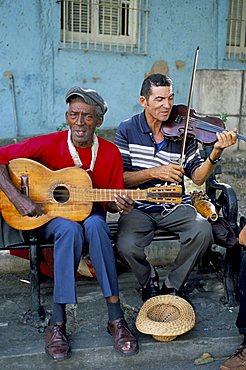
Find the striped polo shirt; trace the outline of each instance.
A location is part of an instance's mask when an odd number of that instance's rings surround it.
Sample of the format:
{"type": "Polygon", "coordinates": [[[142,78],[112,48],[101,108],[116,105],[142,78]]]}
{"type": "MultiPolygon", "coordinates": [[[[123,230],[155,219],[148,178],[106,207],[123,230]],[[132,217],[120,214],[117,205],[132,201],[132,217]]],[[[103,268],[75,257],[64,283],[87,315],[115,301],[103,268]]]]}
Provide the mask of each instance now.
{"type": "MultiPolygon", "coordinates": [[[[115,138],[115,143],[118,147],[122,155],[124,166],[124,171],[137,171],[163,165],[167,165],[171,162],[178,162],[180,157],[181,147],[181,141],[169,139],[166,137],[162,143],[157,144],[154,139],[152,131],[150,129],[146,120],[144,112],[142,112],[120,123],[115,138]]],[[[201,165],[203,161],[200,155],[197,142],[192,138],[187,137],[185,152],[184,165],[185,175],[190,178],[195,169],[201,165]]],[[[176,205],[165,203],[158,204],[146,201],[135,201],[135,208],[140,209],[146,212],[160,212],[171,209],[176,205]]],[[[164,182],[158,179],[153,179],[137,186],[138,189],[147,189],[151,187],[170,185],[170,182],[164,182]]],[[[185,194],[184,181],[182,181],[183,196],[182,197],[182,203],[191,204],[190,196],[185,194]]]]}

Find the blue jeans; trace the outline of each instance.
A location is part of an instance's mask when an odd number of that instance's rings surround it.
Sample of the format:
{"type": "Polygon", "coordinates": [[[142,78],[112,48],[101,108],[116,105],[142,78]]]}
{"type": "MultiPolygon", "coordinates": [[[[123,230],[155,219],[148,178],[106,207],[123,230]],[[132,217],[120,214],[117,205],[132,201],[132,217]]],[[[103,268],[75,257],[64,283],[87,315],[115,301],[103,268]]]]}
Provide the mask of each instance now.
{"type": "Polygon", "coordinates": [[[113,295],[117,296],[119,295],[117,274],[116,271],[114,254],[110,238],[110,232],[107,224],[105,220],[105,213],[101,207],[97,207],[90,216],[80,223],[61,218],[56,218],[44,225],[39,230],[39,235],[42,239],[54,241],[54,303],[69,303],[73,304],[77,302],[75,282],[76,273],[83,250],[87,246],[89,249],[89,253],[91,261],[96,273],[97,280],[103,293],[104,297],[109,297],[113,295]]]}

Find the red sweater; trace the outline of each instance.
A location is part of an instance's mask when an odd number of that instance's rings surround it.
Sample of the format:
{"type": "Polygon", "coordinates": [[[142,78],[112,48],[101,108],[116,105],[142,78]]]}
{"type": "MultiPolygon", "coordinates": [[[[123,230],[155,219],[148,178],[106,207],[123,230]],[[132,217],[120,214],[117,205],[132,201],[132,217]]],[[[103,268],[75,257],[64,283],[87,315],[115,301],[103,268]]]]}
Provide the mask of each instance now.
{"type": "MultiPolygon", "coordinates": [[[[0,148],[0,164],[8,164],[11,159],[20,158],[27,158],[35,160],[52,170],[56,170],[74,166],[73,160],[68,149],[67,140],[67,131],[61,131],[32,138],[16,144],[13,144],[0,148]]],[[[97,156],[93,172],[88,172],[92,180],[93,187],[104,189],[124,189],[123,172],[123,164],[120,152],[115,145],[99,137],[99,144],[97,156]]],[[[43,249],[41,255],[41,261],[40,268],[41,272],[53,278],[53,249],[43,249]]],[[[90,167],[91,157],[91,148],[76,148],[83,164],[82,168],[86,170],[90,167]]],[[[11,251],[12,254],[29,259],[29,252],[21,250],[19,251],[11,251]]]]}
{"type": "MultiPolygon", "coordinates": [[[[74,166],[73,160],[68,149],[67,140],[67,131],[61,131],[28,139],[19,143],[6,146],[0,148],[0,164],[8,164],[11,159],[20,158],[27,158],[35,160],[52,170],[56,170],[74,166]]],[[[121,155],[118,149],[113,143],[109,142],[104,139],[99,137],[99,145],[97,157],[93,172],[88,172],[92,180],[93,188],[123,189],[124,185],[123,176],[123,167],[121,155]]],[[[82,168],[86,170],[90,167],[91,157],[91,148],[76,148],[83,164],[82,168]]]]}

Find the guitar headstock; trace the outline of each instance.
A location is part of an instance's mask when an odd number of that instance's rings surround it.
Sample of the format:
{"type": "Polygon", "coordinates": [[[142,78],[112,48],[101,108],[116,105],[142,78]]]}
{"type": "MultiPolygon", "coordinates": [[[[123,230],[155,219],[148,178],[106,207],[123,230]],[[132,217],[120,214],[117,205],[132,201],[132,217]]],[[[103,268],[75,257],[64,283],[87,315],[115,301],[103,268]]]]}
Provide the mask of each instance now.
{"type": "Polygon", "coordinates": [[[180,185],[167,185],[165,186],[148,188],[146,191],[146,199],[151,202],[160,203],[170,203],[177,204],[181,203],[182,199],[182,186],[180,185]]]}

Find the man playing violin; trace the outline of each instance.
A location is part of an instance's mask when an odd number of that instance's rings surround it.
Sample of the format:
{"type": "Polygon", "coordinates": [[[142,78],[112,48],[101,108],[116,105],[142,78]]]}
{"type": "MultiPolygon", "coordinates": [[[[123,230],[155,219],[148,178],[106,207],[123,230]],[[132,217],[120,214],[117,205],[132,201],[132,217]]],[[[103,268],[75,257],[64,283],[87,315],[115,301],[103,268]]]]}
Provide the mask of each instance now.
{"type": "MultiPolygon", "coordinates": [[[[136,339],[129,329],[126,322],[120,305],[118,283],[114,255],[110,239],[110,233],[106,221],[106,211],[119,212],[126,214],[132,210],[133,202],[128,196],[120,196],[115,193],[115,201],[94,204],[91,214],[83,222],[75,222],[65,218],[57,217],[35,230],[41,239],[54,241],[54,300],[53,311],[49,325],[46,329],[45,340],[45,351],[53,360],[64,360],[70,357],[71,353],[66,333],[66,304],[73,304],[77,303],[75,284],[75,278],[80,259],[84,249],[88,247],[91,261],[95,271],[97,279],[107,304],[109,318],[107,330],[112,335],[115,349],[125,356],[135,354],[138,350],[138,344],[136,339]]],[[[30,158],[42,164],[53,171],[75,166],[86,170],[91,179],[93,187],[101,189],[123,189],[123,168],[121,156],[117,147],[113,144],[95,135],[96,128],[102,124],[104,115],[107,110],[107,105],[103,98],[94,90],[74,87],[67,92],[66,97],[67,108],[66,119],[69,126],[69,130],[53,133],[32,138],[19,143],[0,148],[0,187],[22,216],[40,217],[43,212],[40,206],[16,189],[9,176],[7,166],[10,160],[17,158],[30,158]]]]}
{"type": "Polygon", "coordinates": [[[115,143],[120,150],[124,164],[124,180],[126,188],[137,188],[141,189],[175,183],[182,184],[183,192],[182,203],[178,205],[166,204],[156,204],[145,201],[136,201],[132,212],[126,215],[122,215],[119,220],[119,232],[117,246],[119,253],[128,263],[135,274],[142,289],[142,297],[143,301],[160,294],[176,294],[182,296],[182,289],[189,275],[196,263],[202,256],[206,250],[213,242],[212,228],[208,221],[199,214],[191,204],[190,197],[185,194],[184,183],[184,175],[190,178],[197,185],[202,185],[212,172],[224,149],[236,143],[237,137],[236,129],[232,131],[217,133],[217,138],[209,157],[204,162],[200,156],[197,141],[192,137],[187,137],[184,162],[180,165],[181,140],[174,140],[164,135],[164,128],[169,125],[169,119],[174,103],[174,94],[172,81],[169,77],[161,74],[154,74],[147,77],[143,82],[140,93],[140,104],[144,109],[144,111],[120,123],[115,138],[115,143]],[[152,242],[155,229],[164,229],[177,233],[180,239],[180,250],[175,260],[172,268],[161,287],[160,286],[157,272],[147,259],[143,249],[152,242]]]}

